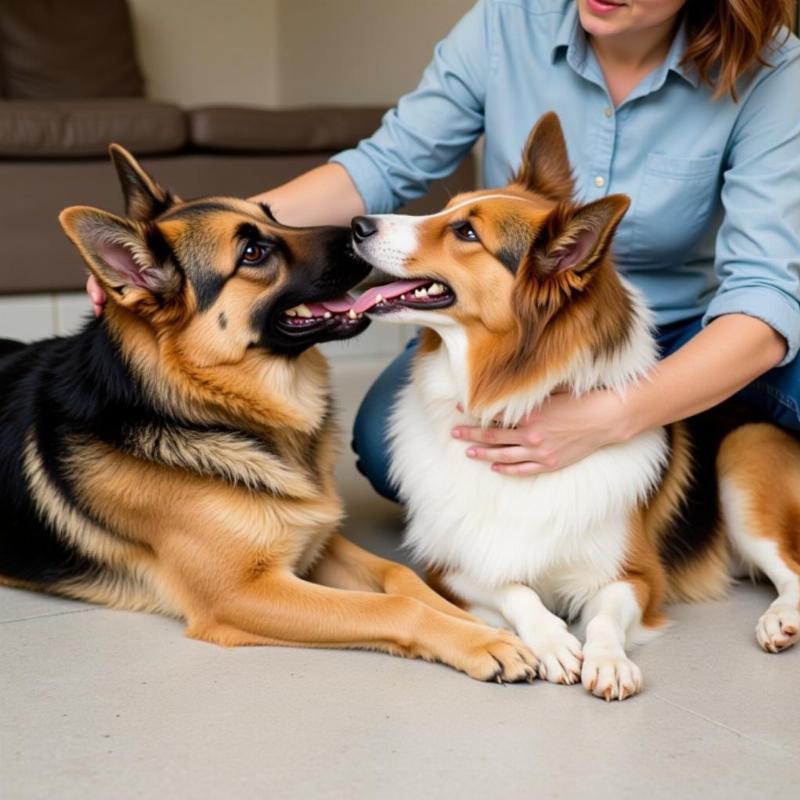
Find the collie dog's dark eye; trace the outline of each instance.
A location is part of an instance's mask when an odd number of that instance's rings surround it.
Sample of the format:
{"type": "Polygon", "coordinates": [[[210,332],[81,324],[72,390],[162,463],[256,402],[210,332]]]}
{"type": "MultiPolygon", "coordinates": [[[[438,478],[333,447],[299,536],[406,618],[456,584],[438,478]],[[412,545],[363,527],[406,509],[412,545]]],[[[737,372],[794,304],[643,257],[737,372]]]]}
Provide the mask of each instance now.
{"type": "Polygon", "coordinates": [[[460,221],[462,222],[457,222],[452,225],[452,230],[459,239],[469,242],[480,242],[479,237],[470,223],[466,221],[460,221]]]}
{"type": "Polygon", "coordinates": [[[243,266],[261,266],[268,258],[272,249],[268,244],[260,242],[256,242],[250,241],[245,247],[240,258],[240,264],[243,266]]]}

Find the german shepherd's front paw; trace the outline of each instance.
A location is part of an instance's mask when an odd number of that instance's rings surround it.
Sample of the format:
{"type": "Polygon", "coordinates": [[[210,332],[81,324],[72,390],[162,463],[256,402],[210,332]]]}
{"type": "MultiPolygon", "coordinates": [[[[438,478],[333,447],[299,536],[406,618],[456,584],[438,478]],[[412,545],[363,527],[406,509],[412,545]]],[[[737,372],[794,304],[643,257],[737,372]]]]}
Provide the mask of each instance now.
{"type": "Polygon", "coordinates": [[[584,688],[593,695],[607,701],[626,699],[640,692],[643,686],[641,669],[621,652],[587,644],[585,649],[581,678],[584,688]]]}
{"type": "Polygon", "coordinates": [[[525,644],[515,635],[508,631],[489,628],[482,625],[470,625],[469,638],[465,643],[463,651],[446,660],[458,669],[478,680],[502,683],[531,682],[536,678],[537,659],[525,644]]]}
{"type": "Polygon", "coordinates": [[[776,605],[769,608],[761,617],[756,627],[756,635],[758,643],[766,652],[777,653],[787,649],[797,643],[800,638],[800,613],[797,608],[787,605],[776,605]]]}

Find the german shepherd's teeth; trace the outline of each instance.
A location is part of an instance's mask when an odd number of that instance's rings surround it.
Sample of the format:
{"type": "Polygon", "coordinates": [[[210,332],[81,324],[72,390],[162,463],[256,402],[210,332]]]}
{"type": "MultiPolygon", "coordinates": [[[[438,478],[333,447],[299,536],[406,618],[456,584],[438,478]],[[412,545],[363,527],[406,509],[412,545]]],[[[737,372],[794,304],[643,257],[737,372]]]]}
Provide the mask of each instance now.
{"type": "MultiPolygon", "coordinates": [[[[334,316],[333,312],[327,311],[321,316],[314,315],[306,305],[302,304],[283,312],[284,315],[294,319],[294,324],[298,326],[304,324],[304,321],[311,321],[318,322],[332,319],[334,316]]],[[[345,316],[351,320],[363,319],[363,313],[358,313],[351,309],[347,313],[338,316],[345,316]]]]}

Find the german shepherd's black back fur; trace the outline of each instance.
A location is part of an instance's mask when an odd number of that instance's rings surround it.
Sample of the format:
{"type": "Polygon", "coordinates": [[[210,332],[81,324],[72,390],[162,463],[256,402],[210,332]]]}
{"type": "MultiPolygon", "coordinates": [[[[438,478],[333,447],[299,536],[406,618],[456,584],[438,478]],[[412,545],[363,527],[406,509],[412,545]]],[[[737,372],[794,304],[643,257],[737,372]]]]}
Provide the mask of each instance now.
{"type": "Polygon", "coordinates": [[[148,406],[143,393],[127,370],[116,346],[100,320],[92,320],[75,336],[48,340],[29,345],[3,340],[0,344],[0,432],[0,518],[3,522],[0,538],[0,574],[19,582],[45,584],[76,578],[100,568],[61,537],[35,507],[24,468],[24,455],[29,442],[37,448],[48,477],[78,514],[89,516],[75,496],[61,456],[69,451],[65,440],[71,437],[86,439],[90,437],[104,438],[108,431],[148,406]]]}

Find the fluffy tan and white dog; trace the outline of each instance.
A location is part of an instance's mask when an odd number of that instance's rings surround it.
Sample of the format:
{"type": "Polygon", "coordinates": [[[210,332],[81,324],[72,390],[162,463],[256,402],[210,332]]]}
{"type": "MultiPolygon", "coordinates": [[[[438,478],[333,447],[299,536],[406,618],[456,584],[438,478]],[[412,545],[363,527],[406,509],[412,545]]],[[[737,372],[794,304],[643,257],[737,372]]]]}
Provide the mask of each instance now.
{"type": "Polygon", "coordinates": [[[519,173],[508,187],[456,196],[441,213],[422,217],[382,215],[354,219],[353,236],[356,252],[381,270],[402,280],[366,291],[353,308],[385,320],[425,326],[409,384],[402,391],[391,417],[393,475],[409,513],[407,543],[450,593],[475,612],[511,625],[537,656],[540,677],[559,683],[578,681],[599,698],[623,700],[642,689],[641,671],[626,655],[627,644],[645,639],[663,624],[662,605],[670,599],[702,599],[723,595],[736,571],[762,573],[774,583],[779,595],[757,624],[757,640],[766,651],[777,652],[797,642],[800,625],[800,445],[773,425],[755,424],[737,409],[718,410],[683,423],[642,433],[626,443],[604,447],[578,463],[555,472],[523,477],[507,477],[465,457],[463,444],[450,436],[453,426],[498,420],[511,427],[557,389],[579,394],[606,387],[622,394],[654,365],[657,355],[649,314],[637,292],[616,272],[609,252],[613,234],[630,201],[617,194],[586,204],[576,204],[565,142],[557,117],[548,113],[530,134],[519,173]],[[583,648],[562,619],[580,617],[587,635],[583,648]]]}

